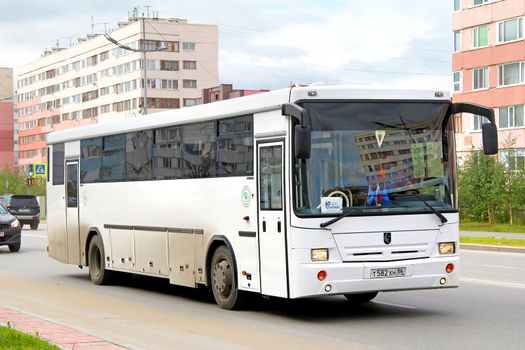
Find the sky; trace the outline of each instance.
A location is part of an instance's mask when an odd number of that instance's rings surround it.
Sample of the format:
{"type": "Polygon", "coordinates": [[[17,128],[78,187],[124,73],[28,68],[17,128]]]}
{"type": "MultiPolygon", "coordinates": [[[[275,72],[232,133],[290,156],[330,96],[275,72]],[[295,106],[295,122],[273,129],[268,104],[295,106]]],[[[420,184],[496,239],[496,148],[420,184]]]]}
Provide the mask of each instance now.
{"type": "Polygon", "coordinates": [[[45,1],[11,0],[0,0],[0,67],[16,67],[37,60],[46,48],[57,46],[67,47],[71,41],[91,33],[103,33],[105,29],[115,28],[118,21],[125,21],[136,5],[140,13],[157,10],[160,18],[185,18],[191,23],[215,24],[219,26],[219,82],[225,84],[232,83],[236,89],[276,89],[286,87],[293,83],[300,84],[321,83],[358,85],[356,86],[451,90],[451,59],[452,37],[451,24],[452,0],[377,0],[373,1],[351,0],[176,0],[169,1],[148,0],[141,4],[120,0],[49,0],[45,1]]]}

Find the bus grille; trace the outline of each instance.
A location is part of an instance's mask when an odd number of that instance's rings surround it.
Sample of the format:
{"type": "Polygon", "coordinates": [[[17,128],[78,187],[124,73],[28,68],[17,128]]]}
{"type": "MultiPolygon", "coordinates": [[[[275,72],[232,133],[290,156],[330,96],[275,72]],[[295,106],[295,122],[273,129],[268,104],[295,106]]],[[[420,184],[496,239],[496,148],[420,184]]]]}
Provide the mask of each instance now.
{"type": "Polygon", "coordinates": [[[421,231],[408,231],[390,232],[391,236],[391,242],[385,244],[384,237],[384,232],[354,233],[342,233],[334,234],[334,238],[336,242],[343,261],[347,262],[378,261],[389,261],[424,258],[430,256],[435,245],[436,240],[439,230],[423,230],[421,231]]]}

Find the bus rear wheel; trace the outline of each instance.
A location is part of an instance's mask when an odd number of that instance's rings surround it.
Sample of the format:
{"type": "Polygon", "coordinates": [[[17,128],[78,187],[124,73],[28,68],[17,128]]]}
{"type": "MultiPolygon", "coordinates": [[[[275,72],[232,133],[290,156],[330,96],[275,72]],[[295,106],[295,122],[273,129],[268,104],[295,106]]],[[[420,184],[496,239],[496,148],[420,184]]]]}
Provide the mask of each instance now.
{"type": "Polygon", "coordinates": [[[213,295],[216,302],[221,308],[229,310],[238,309],[241,305],[243,300],[241,292],[238,289],[236,278],[235,268],[230,250],[225,246],[219,246],[215,251],[212,258],[210,267],[211,275],[210,281],[213,295]]]}
{"type": "Polygon", "coordinates": [[[89,275],[92,282],[97,285],[102,285],[107,284],[110,282],[112,271],[107,270],[105,267],[104,256],[104,249],[102,240],[99,235],[95,235],[91,240],[89,246],[88,253],[88,257],[89,275]]]}
{"type": "Polygon", "coordinates": [[[375,298],[378,294],[378,292],[370,292],[370,293],[350,294],[344,294],[345,298],[349,301],[353,303],[365,303],[370,301],[375,298]]]}

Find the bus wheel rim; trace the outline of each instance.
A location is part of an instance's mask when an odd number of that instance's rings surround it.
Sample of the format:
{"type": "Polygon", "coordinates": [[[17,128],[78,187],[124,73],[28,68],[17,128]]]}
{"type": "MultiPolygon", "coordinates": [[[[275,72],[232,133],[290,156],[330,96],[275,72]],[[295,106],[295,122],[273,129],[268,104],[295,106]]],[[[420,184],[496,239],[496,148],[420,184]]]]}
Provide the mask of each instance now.
{"type": "Polygon", "coordinates": [[[215,265],[213,271],[213,285],[215,290],[222,296],[226,298],[230,295],[231,291],[232,282],[233,280],[230,265],[227,260],[222,260],[215,265]]]}

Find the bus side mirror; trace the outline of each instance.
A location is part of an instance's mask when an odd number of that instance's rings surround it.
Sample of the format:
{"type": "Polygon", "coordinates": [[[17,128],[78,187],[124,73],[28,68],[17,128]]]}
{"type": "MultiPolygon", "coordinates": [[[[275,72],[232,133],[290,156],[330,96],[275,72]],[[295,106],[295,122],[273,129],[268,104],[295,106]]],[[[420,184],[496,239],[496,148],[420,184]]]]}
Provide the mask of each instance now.
{"type": "Polygon", "coordinates": [[[296,104],[292,103],[287,103],[282,105],[282,115],[287,115],[291,116],[295,118],[299,121],[299,125],[296,125],[294,131],[294,140],[295,157],[299,159],[309,159],[311,154],[311,128],[307,125],[309,120],[308,116],[308,112],[302,107],[296,104]]]}
{"type": "Polygon", "coordinates": [[[495,124],[489,123],[483,123],[482,126],[482,137],[484,154],[488,155],[492,155],[497,154],[498,148],[498,141],[497,128],[495,124]]]}
{"type": "Polygon", "coordinates": [[[299,159],[309,159],[311,154],[311,130],[308,126],[296,125],[295,128],[295,133],[294,137],[295,141],[295,157],[299,159]]]}

